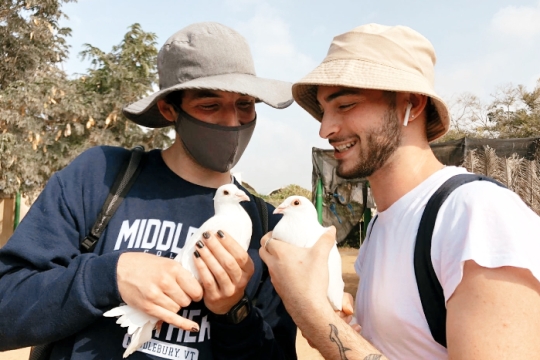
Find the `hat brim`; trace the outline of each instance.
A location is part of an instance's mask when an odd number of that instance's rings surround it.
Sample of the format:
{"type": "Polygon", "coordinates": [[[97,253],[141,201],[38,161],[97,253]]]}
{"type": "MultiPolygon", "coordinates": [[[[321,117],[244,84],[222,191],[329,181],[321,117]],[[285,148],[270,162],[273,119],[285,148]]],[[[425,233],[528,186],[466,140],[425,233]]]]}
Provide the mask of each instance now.
{"type": "Polygon", "coordinates": [[[431,85],[422,76],[385,65],[354,59],[332,59],[324,62],[301,80],[292,86],[293,96],[296,102],[316,119],[321,122],[321,113],[317,99],[317,86],[341,86],[354,88],[417,93],[425,95],[431,98],[442,123],[441,130],[431,136],[428,141],[432,141],[442,136],[448,131],[450,123],[450,117],[448,109],[445,103],[435,92],[431,85]]]}
{"type": "Polygon", "coordinates": [[[292,104],[293,100],[291,90],[292,84],[287,82],[257,77],[249,74],[223,74],[213,76],[194,79],[159,91],[125,107],[122,112],[127,118],[140,125],[152,128],[159,128],[172,125],[172,123],[164,118],[157,107],[157,101],[171,92],[188,89],[205,89],[239,93],[252,96],[274,108],[281,109],[285,108],[292,104]]]}

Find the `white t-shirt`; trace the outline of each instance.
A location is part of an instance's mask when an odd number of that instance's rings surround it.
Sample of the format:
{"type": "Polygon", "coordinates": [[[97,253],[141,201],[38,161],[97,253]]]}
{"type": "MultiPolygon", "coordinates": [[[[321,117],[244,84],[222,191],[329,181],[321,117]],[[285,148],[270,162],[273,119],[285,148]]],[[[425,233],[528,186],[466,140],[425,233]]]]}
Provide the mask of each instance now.
{"type": "MultiPolygon", "coordinates": [[[[379,213],[376,222],[372,222],[368,240],[361,247],[354,267],[360,278],[356,301],[355,311],[358,323],[362,326],[362,335],[390,359],[447,359],[447,350],[433,339],[424,315],[415,278],[413,261],[414,247],[420,219],[428,200],[438,187],[454,175],[467,172],[464,168],[446,167],[431,176],[397,201],[388,209],[379,213]]],[[[511,191],[485,181],[475,181],[458,187],[442,205],[438,214],[433,236],[431,254],[434,270],[444,290],[445,300],[449,299],[462,279],[464,262],[471,259],[482,266],[490,268],[512,266],[529,269],[540,281],[540,217],[527,207],[517,195],[511,191]]]]}

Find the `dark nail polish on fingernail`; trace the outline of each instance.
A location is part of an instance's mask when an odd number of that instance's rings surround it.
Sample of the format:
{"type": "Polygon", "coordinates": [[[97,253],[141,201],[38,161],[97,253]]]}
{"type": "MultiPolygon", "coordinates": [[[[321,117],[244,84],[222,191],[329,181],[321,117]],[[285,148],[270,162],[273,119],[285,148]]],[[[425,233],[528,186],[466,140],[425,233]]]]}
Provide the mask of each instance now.
{"type": "Polygon", "coordinates": [[[210,234],[208,232],[204,232],[202,235],[205,239],[209,239],[210,238],[210,234]]]}
{"type": "Polygon", "coordinates": [[[219,230],[218,229],[217,234],[220,238],[224,238],[225,236],[226,235],[222,232],[224,231],[219,230]]]}
{"type": "Polygon", "coordinates": [[[200,255],[198,251],[196,251],[195,250],[194,255],[196,258],[200,258],[200,255]]]}
{"type": "Polygon", "coordinates": [[[194,326],[191,330],[191,332],[199,332],[199,329],[195,327],[194,326]]]}
{"type": "Polygon", "coordinates": [[[196,246],[201,249],[205,246],[204,245],[200,240],[196,242],[196,246]]]}

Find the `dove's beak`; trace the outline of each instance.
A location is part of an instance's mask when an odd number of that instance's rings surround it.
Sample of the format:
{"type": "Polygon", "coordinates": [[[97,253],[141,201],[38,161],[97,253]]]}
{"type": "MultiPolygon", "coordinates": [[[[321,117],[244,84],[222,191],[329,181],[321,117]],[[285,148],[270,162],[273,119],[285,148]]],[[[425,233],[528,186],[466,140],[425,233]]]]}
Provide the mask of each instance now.
{"type": "Polygon", "coordinates": [[[273,214],[283,214],[284,211],[286,207],[278,206],[280,207],[278,207],[274,210],[273,214]]]}
{"type": "Polygon", "coordinates": [[[239,190],[235,195],[241,201],[250,201],[249,197],[243,191],[239,190]]]}

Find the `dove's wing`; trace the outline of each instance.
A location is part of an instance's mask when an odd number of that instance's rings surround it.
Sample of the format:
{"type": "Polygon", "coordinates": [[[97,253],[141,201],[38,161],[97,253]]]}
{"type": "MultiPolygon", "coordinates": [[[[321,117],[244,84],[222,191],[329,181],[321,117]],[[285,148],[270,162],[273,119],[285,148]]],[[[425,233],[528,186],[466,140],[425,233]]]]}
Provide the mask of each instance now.
{"type": "Polygon", "coordinates": [[[195,246],[196,242],[202,239],[202,234],[207,231],[213,232],[218,230],[225,225],[226,220],[221,216],[215,215],[202,224],[200,228],[192,234],[192,235],[186,242],[182,249],[181,253],[178,254],[175,259],[199,281],[199,275],[194,263],[194,251],[196,250],[195,246]]]}
{"type": "Polygon", "coordinates": [[[188,240],[182,249],[182,252],[174,259],[181,263],[184,268],[191,272],[196,279],[200,280],[197,270],[194,263],[194,256],[193,254],[196,249],[195,246],[196,242],[202,239],[202,234],[207,231],[214,232],[221,230],[225,231],[231,236],[247,251],[251,238],[252,224],[248,214],[238,205],[241,209],[243,213],[227,213],[227,215],[218,214],[207,220],[188,240]]]}
{"type": "Polygon", "coordinates": [[[104,313],[104,316],[109,317],[118,317],[116,323],[125,328],[129,328],[127,332],[131,335],[131,342],[130,344],[124,353],[123,357],[126,357],[135,351],[146,342],[151,339],[152,332],[158,319],[128,305],[122,305],[112,309],[104,313]]]}
{"type": "Polygon", "coordinates": [[[108,317],[118,317],[132,312],[133,308],[128,305],[122,305],[117,307],[116,307],[104,313],[103,316],[108,317]]]}
{"type": "Polygon", "coordinates": [[[212,223],[209,230],[212,231],[222,230],[228,233],[235,241],[239,243],[244,250],[248,249],[251,240],[252,230],[252,220],[244,209],[238,202],[234,204],[223,204],[216,210],[216,215],[219,219],[219,224],[212,223]]]}
{"type": "MultiPolygon", "coordinates": [[[[316,220],[303,218],[296,216],[284,216],[275,227],[273,231],[273,237],[280,240],[302,247],[312,247],[325,232],[327,229],[319,224],[316,220]]],[[[329,284],[327,296],[332,306],[335,310],[341,310],[343,298],[344,284],[342,277],[342,273],[341,258],[336,244],[330,251],[328,263],[329,273],[329,284]]]]}
{"type": "Polygon", "coordinates": [[[196,242],[202,238],[202,233],[204,232],[203,227],[201,227],[191,235],[191,238],[187,239],[184,245],[174,259],[174,260],[178,262],[194,276],[198,279],[198,275],[191,258],[191,262],[187,261],[189,256],[193,257],[194,248],[196,242]]]}
{"type": "Polygon", "coordinates": [[[152,336],[152,332],[155,326],[155,322],[154,324],[147,322],[143,327],[139,328],[133,333],[127,332],[132,335],[131,337],[131,341],[129,345],[123,354],[123,358],[126,358],[142,346],[146,342],[150,340],[152,336]]]}
{"type": "MultiPolygon", "coordinates": [[[[186,242],[180,253],[175,257],[175,261],[180,262],[183,267],[192,273],[195,278],[199,281],[199,276],[194,263],[194,254],[196,242],[202,239],[202,234],[207,231],[214,232],[218,230],[227,231],[246,251],[250,242],[252,229],[252,225],[250,217],[240,205],[236,203],[216,209],[216,214],[201,225],[186,242]]],[[[124,354],[124,358],[130,355],[146,342],[151,339],[152,332],[158,319],[147,314],[128,305],[123,305],[106,312],[103,316],[112,317],[119,317],[117,323],[124,327],[128,327],[128,332],[131,336],[131,342],[124,354]]]]}
{"type": "Polygon", "coordinates": [[[108,311],[103,314],[106,317],[119,317],[116,322],[116,323],[121,325],[121,327],[127,327],[132,328],[141,327],[148,322],[150,322],[154,324],[157,323],[158,319],[139,310],[128,305],[122,305],[108,311]]]}
{"type": "MultiPolygon", "coordinates": [[[[220,192],[221,186],[218,190],[214,199],[216,214],[205,222],[202,225],[186,242],[180,253],[175,257],[175,261],[180,262],[183,267],[192,273],[197,280],[199,280],[199,276],[194,264],[194,259],[195,244],[202,238],[202,234],[206,231],[213,231],[222,230],[227,232],[247,250],[250,242],[252,227],[251,220],[249,216],[239,203],[239,201],[247,199],[246,195],[242,192],[238,193],[237,187],[231,184],[226,184],[231,189],[225,189],[223,194],[220,192]],[[229,198],[223,198],[223,196],[230,195],[231,192],[237,197],[229,198]]],[[[152,332],[158,319],[128,305],[123,305],[106,312],[103,316],[110,317],[118,317],[117,322],[121,327],[128,328],[128,332],[131,336],[131,342],[124,354],[124,358],[128,356],[138,349],[144,343],[151,339],[152,332]]]]}
{"type": "Polygon", "coordinates": [[[235,210],[227,215],[234,219],[234,226],[229,225],[229,229],[225,229],[240,245],[246,252],[248,248],[251,241],[252,233],[252,222],[250,217],[240,204],[238,204],[235,210]]]}
{"type": "Polygon", "coordinates": [[[316,220],[303,218],[298,216],[284,216],[277,224],[272,232],[273,238],[292,244],[296,246],[309,248],[313,246],[326,230],[326,228],[322,227],[316,220]]]}

